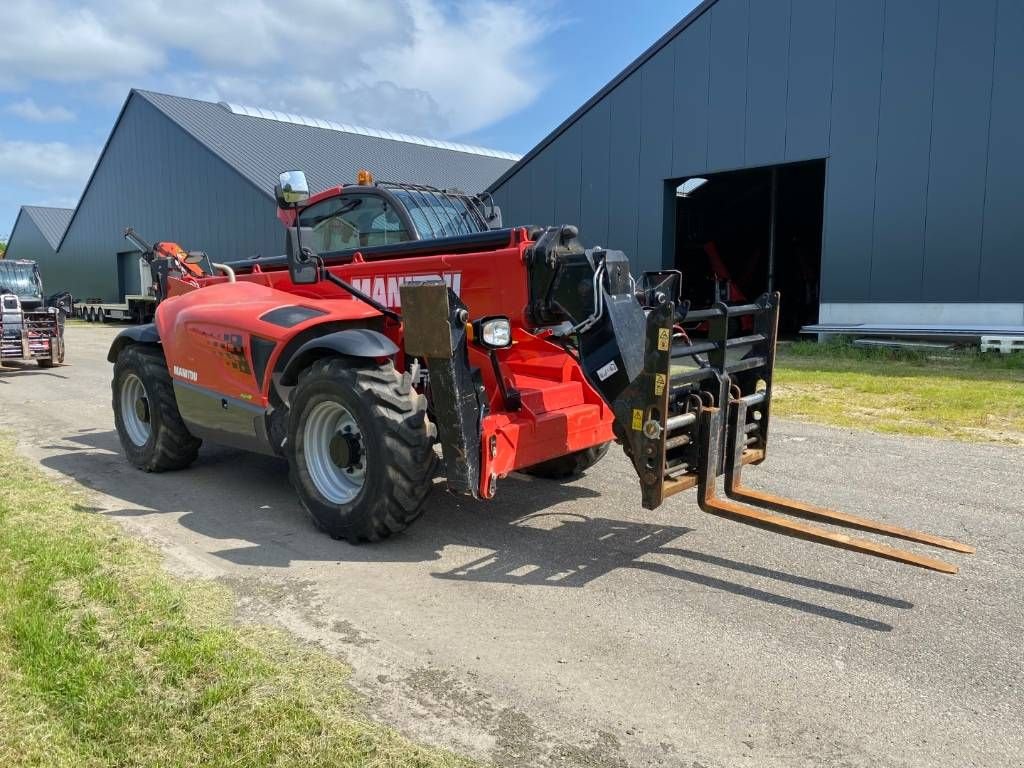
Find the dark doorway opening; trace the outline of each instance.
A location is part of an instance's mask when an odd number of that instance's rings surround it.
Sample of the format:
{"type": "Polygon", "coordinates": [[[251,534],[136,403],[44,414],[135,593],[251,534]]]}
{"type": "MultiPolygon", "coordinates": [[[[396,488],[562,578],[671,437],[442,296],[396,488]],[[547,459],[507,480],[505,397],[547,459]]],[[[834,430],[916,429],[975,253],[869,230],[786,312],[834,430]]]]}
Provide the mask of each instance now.
{"type": "Polygon", "coordinates": [[[139,260],[142,254],[137,251],[118,252],[117,256],[118,282],[118,302],[123,302],[125,296],[142,294],[142,280],[139,260]]]}
{"type": "Polygon", "coordinates": [[[720,300],[731,304],[751,302],[767,291],[777,290],[781,292],[780,334],[795,336],[801,326],[818,322],[825,176],[825,160],[806,162],[683,178],[676,182],[676,244],[675,265],[683,274],[683,296],[698,308],[720,300]]]}

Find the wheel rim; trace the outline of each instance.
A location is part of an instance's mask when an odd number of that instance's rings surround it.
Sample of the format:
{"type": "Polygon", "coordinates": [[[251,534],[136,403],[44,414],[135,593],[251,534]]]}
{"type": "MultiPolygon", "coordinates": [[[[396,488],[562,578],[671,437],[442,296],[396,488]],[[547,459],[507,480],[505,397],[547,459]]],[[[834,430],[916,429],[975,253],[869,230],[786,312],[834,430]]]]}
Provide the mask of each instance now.
{"type": "Polygon", "coordinates": [[[120,399],[122,422],[130,440],[137,446],[144,446],[148,441],[151,434],[150,413],[149,401],[144,387],[139,377],[130,372],[123,380],[120,399]]]}
{"type": "Polygon", "coordinates": [[[342,504],[352,501],[360,492],[365,482],[366,460],[362,434],[356,421],[349,411],[338,402],[329,401],[316,404],[307,417],[303,432],[303,452],[308,472],[318,492],[331,503],[342,504]]]}

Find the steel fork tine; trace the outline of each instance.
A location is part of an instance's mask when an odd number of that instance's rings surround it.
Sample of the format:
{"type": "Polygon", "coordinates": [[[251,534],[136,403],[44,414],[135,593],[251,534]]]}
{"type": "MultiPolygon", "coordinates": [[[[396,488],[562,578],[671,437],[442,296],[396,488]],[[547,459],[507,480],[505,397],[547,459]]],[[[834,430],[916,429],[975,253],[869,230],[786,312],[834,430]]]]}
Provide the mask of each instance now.
{"type": "Polygon", "coordinates": [[[717,497],[712,493],[709,498],[700,497],[700,506],[704,512],[792,537],[924,568],[949,574],[957,574],[958,567],[935,558],[920,555],[881,544],[822,529],[774,515],[755,509],[742,506],[730,500],[717,497]]]}
{"type": "Polygon", "coordinates": [[[746,487],[738,483],[730,482],[732,476],[726,475],[726,495],[735,500],[789,514],[800,518],[830,523],[839,526],[925,544],[958,552],[972,554],[976,552],[975,547],[954,540],[867,519],[746,487]]]}
{"type": "MultiPolygon", "coordinates": [[[[944,561],[809,525],[765,512],[716,495],[716,471],[722,449],[726,450],[726,487],[731,496],[739,490],[766,504],[769,500],[776,501],[782,510],[800,516],[826,520],[839,524],[879,533],[894,535],[891,531],[909,534],[912,540],[927,543],[946,542],[957,545],[950,541],[837,513],[743,488],[738,482],[742,461],[742,444],[737,451],[735,420],[730,426],[728,444],[723,446],[718,438],[722,434],[721,421],[726,415],[718,408],[707,408],[701,415],[701,437],[704,447],[698,477],[698,503],[704,512],[788,536],[949,574],[958,573],[958,567],[944,561]]],[[[735,419],[737,411],[742,415],[741,407],[730,414],[735,419]]]]}
{"type": "Polygon", "coordinates": [[[872,520],[743,486],[741,473],[745,463],[744,444],[741,437],[746,425],[747,403],[741,398],[732,400],[730,405],[729,424],[724,486],[726,496],[738,501],[805,519],[833,524],[838,526],[915,542],[963,553],[972,554],[976,551],[975,547],[951,539],[872,520]]]}

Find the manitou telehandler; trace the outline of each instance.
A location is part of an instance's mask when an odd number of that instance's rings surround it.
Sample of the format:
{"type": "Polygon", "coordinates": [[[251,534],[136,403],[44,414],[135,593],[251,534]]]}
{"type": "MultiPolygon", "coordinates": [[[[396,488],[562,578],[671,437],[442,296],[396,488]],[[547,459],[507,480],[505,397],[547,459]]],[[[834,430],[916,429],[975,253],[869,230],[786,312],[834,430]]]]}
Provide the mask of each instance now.
{"type": "Polygon", "coordinates": [[[348,542],[376,541],[404,529],[420,516],[435,473],[435,444],[439,444],[448,490],[482,499],[494,497],[499,480],[516,471],[559,477],[581,472],[601,458],[612,440],[620,444],[639,475],[643,507],[653,510],[669,497],[693,487],[703,511],[794,537],[948,573],[958,570],[946,562],[791,520],[788,515],[969,553],[970,546],[749,489],[741,483],[741,468],[766,459],[779,295],[765,295],[755,303],[695,310],[679,301],[679,273],[649,273],[635,280],[623,252],[582,246],[574,226],[500,228],[500,214],[483,198],[411,185],[376,184],[363,172],[359,182],[310,197],[303,173],[287,172],[277,188],[280,217],[287,225],[286,256],[220,264],[165,242],[148,250],[161,299],[152,325],[127,328],[109,351],[116,427],[129,462],[146,471],[179,470],[194,461],[202,439],[286,458],[297,495],[319,528],[348,542]],[[725,499],[715,495],[717,477],[724,476],[725,499]]]}

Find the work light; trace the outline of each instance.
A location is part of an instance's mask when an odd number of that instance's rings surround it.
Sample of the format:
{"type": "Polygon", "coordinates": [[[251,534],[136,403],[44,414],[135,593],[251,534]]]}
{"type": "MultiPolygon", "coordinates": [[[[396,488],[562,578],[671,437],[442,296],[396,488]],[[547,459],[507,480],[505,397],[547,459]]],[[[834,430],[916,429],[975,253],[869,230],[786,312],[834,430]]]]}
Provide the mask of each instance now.
{"type": "Polygon", "coordinates": [[[491,348],[507,348],[512,344],[510,320],[506,317],[500,316],[493,316],[479,319],[473,322],[473,338],[485,346],[491,348]]]}

